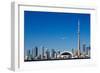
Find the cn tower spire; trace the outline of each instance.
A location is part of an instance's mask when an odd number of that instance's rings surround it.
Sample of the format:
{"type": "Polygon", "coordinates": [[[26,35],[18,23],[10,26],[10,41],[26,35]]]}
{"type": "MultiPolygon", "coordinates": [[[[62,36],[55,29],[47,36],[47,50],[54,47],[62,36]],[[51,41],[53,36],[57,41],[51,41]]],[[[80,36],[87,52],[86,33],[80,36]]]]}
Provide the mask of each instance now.
{"type": "Polygon", "coordinates": [[[78,19],[78,57],[80,57],[80,23],[78,19]]]}

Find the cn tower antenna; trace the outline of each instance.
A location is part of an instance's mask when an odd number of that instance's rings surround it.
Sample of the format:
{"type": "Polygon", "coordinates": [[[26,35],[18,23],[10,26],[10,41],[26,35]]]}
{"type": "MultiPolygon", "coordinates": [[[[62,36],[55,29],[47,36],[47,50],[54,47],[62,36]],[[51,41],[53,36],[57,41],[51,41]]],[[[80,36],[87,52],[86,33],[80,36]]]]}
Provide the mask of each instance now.
{"type": "Polygon", "coordinates": [[[78,57],[80,57],[80,23],[78,18],[78,57]]]}

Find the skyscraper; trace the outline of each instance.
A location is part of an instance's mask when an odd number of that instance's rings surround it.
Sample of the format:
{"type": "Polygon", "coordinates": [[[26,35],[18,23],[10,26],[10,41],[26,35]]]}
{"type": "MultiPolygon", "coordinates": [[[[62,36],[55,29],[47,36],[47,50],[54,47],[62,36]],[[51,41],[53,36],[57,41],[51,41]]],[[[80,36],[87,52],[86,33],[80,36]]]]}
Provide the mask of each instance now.
{"type": "Polygon", "coordinates": [[[72,47],[72,55],[74,58],[75,54],[75,51],[72,47]]]}
{"type": "Polygon", "coordinates": [[[85,59],[86,56],[86,44],[83,44],[82,54],[85,59]]]}
{"type": "Polygon", "coordinates": [[[37,57],[38,55],[38,47],[35,47],[34,50],[34,56],[37,57]]]}
{"type": "Polygon", "coordinates": [[[83,52],[86,53],[86,46],[87,45],[83,44],[83,52]]]}
{"type": "Polygon", "coordinates": [[[46,58],[49,59],[50,59],[50,52],[47,48],[46,53],[46,58]]]}
{"type": "Polygon", "coordinates": [[[44,55],[44,45],[42,48],[42,58],[43,60],[45,56],[44,55]]]}
{"type": "Polygon", "coordinates": [[[34,47],[32,50],[32,58],[36,57],[34,55],[34,47]]]}
{"type": "Polygon", "coordinates": [[[86,54],[89,58],[90,56],[90,48],[91,50],[90,46],[86,48],[86,54]]]}
{"type": "Polygon", "coordinates": [[[27,59],[30,60],[31,60],[31,54],[30,50],[27,50],[27,57],[28,55],[27,59]]]}
{"type": "Polygon", "coordinates": [[[55,56],[55,50],[53,48],[51,51],[51,56],[54,60],[55,56]]]}

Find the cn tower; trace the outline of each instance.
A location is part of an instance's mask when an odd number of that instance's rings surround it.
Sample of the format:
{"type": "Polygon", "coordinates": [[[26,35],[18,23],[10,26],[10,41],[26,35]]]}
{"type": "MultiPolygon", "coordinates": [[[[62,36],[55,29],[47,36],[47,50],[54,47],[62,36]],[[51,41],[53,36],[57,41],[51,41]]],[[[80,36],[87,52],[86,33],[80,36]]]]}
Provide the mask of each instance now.
{"type": "Polygon", "coordinates": [[[78,19],[78,33],[77,31],[78,35],[78,48],[77,46],[78,50],[77,48],[78,55],[77,53],[79,59],[80,55],[80,23],[78,19]]]}

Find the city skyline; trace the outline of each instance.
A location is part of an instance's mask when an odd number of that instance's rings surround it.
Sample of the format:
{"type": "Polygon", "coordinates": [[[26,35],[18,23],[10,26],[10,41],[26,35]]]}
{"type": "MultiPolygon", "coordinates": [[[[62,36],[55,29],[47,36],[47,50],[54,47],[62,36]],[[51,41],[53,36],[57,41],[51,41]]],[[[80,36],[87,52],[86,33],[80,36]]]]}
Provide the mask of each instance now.
{"type": "Polygon", "coordinates": [[[39,48],[36,46],[30,50],[31,49],[25,50],[24,51],[24,61],[27,62],[36,61],[40,61],[55,60],[67,60],[71,59],[69,60],[76,59],[90,59],[91,57],[90,58],[90,53],[91,49],[89,45],[88,47],[85,43],[84,45],[83,43],[82,50],[76,49],[72,49],[72,51],[65,51],[67,50],[63,51],[53,49],[49,50],[51,49],[45,48],[44,45],[41,49],[41,50],[42,51],[38,51],[40,50],[40,48],[39,48]]]}
{"type": "Polygon", "coordinates": [[[85,45],[90,46],[90,14],[71,13],[65,13],[49,12],[45,12],[29,11],[24,11],[24,46],[25,44],[24,48],[27,49],[31,49],[36,46],[38,46],[40,49],[43,45],[44,46],[50,49],[57,49],[61,51],[66,50],[70,51],[73,49],[71,48],[77,49],[78,46],[77,45],[78,36],[77,35],[78,27],[77,29],[78,21],[80,22],[80,46],[84,45],[82,44],[87,44],[85,45]]]}

